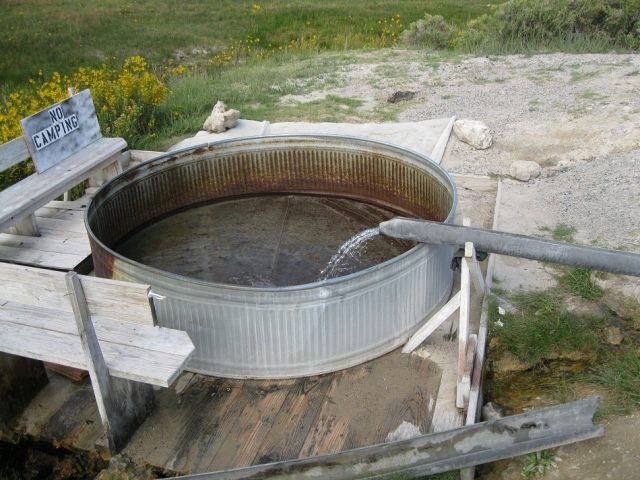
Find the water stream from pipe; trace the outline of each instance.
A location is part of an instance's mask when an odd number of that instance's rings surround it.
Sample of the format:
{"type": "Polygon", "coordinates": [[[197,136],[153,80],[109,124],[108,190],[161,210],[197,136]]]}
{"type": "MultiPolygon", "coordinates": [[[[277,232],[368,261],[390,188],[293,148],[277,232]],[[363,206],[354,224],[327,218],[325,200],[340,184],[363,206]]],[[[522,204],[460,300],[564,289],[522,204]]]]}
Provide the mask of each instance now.
{"type": "Polygon", "coordinates": [[[349,239],[341,245],[336,254],[333,255],[323,270],[319,273],[319,280],[325,280],[339,275],[342,272],[340,266],[348,260],[360,255],[364,250],[368,241],[380,234],[379,227],[374,227],[360,232],[349,239]]]}

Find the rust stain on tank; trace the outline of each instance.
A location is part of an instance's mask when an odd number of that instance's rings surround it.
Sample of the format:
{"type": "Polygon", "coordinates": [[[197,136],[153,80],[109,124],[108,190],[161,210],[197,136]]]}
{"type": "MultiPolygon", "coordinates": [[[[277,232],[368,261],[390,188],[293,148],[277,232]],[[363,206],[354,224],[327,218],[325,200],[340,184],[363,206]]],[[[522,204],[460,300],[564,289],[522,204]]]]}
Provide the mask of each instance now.
{"type": "Polygon", "coordinates": [[[113,258],[108,250],[139,227],[179,209],[202,203],[248,195],[276,193],[287,194],[312,194],[353,199],[384,207],[406,216],[444,221],[453,206],[452,194],[444,182],[437,179],[420,167],[394,157],[384,150],[350,148],[324,141],[306,139],[309,144],[300,144],[298,137],[275,141],[265,138],[260,144],[253,139],[201,146],[155,159],[140,165],[102,189],[95,195],[92,206],[87,212],[87,224],[90,234],[101,241],[91,241],[96,271],[100,276],[111,277],[113,273],[113,258]],[[103,250],[101,243],[109,247],[103,250]]]}

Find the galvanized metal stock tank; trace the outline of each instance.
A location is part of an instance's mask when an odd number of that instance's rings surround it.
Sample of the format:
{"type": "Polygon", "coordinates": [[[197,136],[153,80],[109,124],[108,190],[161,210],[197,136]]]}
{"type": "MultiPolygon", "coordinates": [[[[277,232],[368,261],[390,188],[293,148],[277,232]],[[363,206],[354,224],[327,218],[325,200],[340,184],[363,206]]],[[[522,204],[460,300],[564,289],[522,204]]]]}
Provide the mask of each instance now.
{"type": "Polygon", "coordinates": [[[452,286],[451,247],[419,244],[399,256],[356,273],[313,283],[275,288],[263,288],[215,283],[185,277],[139,263],[116,252],[113,247],[140,227],[181,209],[223,198],[262,193],[316,194],[353,199],[384,207],[402,215],[449,222],[453,217],[458,199],[454,183],[441,167],[418,153],[392,145],[357,138],[330,136],[291,135],[236,139],[202,145],[167,154],[126,171],[103,186],[94,197],[85,218],[90,239],[96,273],[100,276],[151,284],[153,292],[167,298],[154,301],[159,324],[187,331],[197,348],[188,369],[217,376],[241,378],[284,378],[324,373],[352,366],[388,352],[404,343],[424,319],[447,300],[452,286]]]}

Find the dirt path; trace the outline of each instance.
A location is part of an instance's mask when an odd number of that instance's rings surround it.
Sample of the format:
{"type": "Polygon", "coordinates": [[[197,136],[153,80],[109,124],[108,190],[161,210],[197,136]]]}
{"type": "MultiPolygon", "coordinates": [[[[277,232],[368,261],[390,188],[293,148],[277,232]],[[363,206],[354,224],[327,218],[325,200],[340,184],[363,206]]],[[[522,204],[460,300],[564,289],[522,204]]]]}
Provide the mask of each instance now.
{"type": "MultiPolygon", "coordinates": [[[[491,127],[496,142],[489,150],[478,151],[452,137],[442,164],[451,172],[501,176],[504,184],[499,228],[520,233],[539,235],[561,223],[576,228],[576,242],[635,251],[640,250],[640,55],[572,55],[564,54],[443,59],[419,52],[384,51],[359,54],[352,65],[341,67],[331,87],[285,100],[289,102],[305,102],[333,95],[361,99],[363,118],[372,112],[396,111],[399,121],[414,121],[453,116],[481,120],[491,127]],[[509,179],[509,165],[516,160],[534,160],[543,166],[541,177],[527,184],[509,179]],[[416,92],[413,99],[391,105],[386,100],[397,91],[416,92]]],[[[625,417],[609,417],[607,431],[603,438],[561,448],[557,453],[557,466],[544,477],[550,479],[640,479],[640,416],[636,414],[625,417]]],[[[554,272],[547,266],[535,262],[513,259],[500,259],[496,265],[496,277],[503,289],[545,288],[555,283],[554,272]]],[[[640,282],[637,278],[612,276],[605,283],[609,298],[623,298],[632,315],[640,314],[640,282]]],[[[485,478],[521,479],[522,464],[516,461],[503,472],[485,478]]]]}

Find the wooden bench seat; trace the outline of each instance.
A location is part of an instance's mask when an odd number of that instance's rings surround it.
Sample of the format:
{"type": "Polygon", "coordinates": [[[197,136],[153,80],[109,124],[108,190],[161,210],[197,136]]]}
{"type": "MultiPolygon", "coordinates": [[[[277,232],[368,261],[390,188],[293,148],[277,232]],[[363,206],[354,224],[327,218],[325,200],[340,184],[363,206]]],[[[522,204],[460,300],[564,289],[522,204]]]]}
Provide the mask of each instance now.
{"type": "MultiPolygon", "coordinates": [[[[19,223],[55,197],[61,195],[77,184],[89,177],[95,171],[104,168],[117,161],[117,157],[127,145],[122,138],[100,138],[41,174],[34,174],[0,192],[0,231],[3,231],[15,224],[19,223]]],[[[28,152],[25,145],[21,154],[15,157],[11,165],[7,159],[4,169],[28,157],[28,152]]]]}
{"type": "MultiPolygon", "coordinates": [[[[176,380],[195,349],[186,332],[156,326],[153,302],[149,297],[150,286],[17,265],[0,263],[0,353],[0,404],[27,402],[23,395],[18,395],[31,376],[41,382],[46,380],[41,361],[88,370],[111,450],[118,450],[124,445],[135,428],[148,414],[153,402],[152,385],[168,387],[176,380]],[[31,363],[27,365],[16,357],[27,357],[31,363]],[[25,376],[25,365],[30,373],[25,376]]],[[[9,414],[15,417],[16,411],[0,411],[0,424],[7,423],[9,414]]],[[[31,398],[38,390],[36,384],[26,395],[31,398]]]]}

